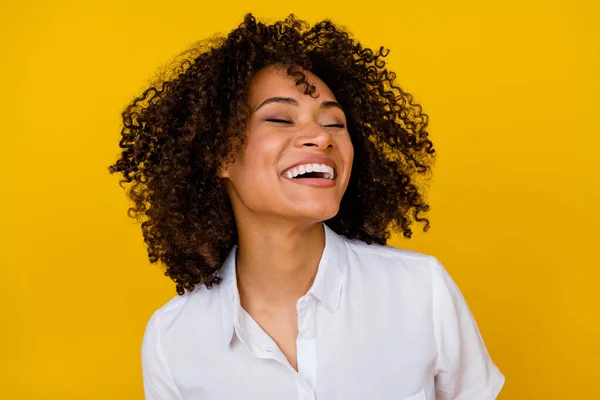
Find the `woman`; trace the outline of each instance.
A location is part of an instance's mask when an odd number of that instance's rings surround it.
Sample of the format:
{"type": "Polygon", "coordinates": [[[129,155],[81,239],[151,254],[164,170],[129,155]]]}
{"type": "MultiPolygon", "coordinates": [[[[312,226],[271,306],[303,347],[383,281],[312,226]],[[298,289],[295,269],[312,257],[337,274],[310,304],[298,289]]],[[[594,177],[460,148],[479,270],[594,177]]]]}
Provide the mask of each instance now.
{"type": "Polygon", "coordinates": [[[141,348],[146,399],[190,399],[495,399],[505,378],[491,360],[469,308],[455,283],[435,257],[385,245],[393,229],[410,239],[412,222],[430,222],[420,214],[429,210],[417,181],[431,171],[434,151],[427,132],[427,117],[394,82],[395,74],[385,69],[383,48],[376,52],[364,47],[327,19],[311,27],[292,16],[269,26],[259,22],[249,13],[241,25],[226,37],[199,43],[184,59],[180,73],[153,86],[123,112],[122,155],[109,170],[122,173],[135,206],[129,211],[144,219],[142,226],[150,260],[166,265],[166,275],[175,282],[178,295],[153,314],[148,323],[141,348]]]}

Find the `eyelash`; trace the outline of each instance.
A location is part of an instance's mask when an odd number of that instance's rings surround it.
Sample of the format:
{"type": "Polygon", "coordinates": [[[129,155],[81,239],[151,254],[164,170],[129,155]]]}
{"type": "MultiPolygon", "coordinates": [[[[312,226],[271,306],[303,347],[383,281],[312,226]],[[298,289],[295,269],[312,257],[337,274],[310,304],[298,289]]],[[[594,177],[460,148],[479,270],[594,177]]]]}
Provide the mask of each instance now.
{"type": "MultiPolygon", "coordinates": [[[[266,121],[273,122],[290,124],[293,122],[285,120],[277,119],[266,119],[266,121]]],[[[343,124],[332,124],[330,125],[326,125],[326,127],[332,127],[343,128],[346,126],[343,124]]]]}

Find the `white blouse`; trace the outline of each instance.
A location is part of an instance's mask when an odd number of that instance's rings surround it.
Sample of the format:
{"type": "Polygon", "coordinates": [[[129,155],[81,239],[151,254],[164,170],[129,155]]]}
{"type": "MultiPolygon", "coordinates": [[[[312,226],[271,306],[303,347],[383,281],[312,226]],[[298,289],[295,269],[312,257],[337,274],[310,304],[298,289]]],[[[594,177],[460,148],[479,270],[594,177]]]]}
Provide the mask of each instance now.
{"type": "Polygon", "coordinates": [[[490,358],[475,321],[459,289],[446,270],[435,257],[404,249],[352,240],[337,234],[323,222],[326,243],[312,287],[297,303],[298,319],[297,357],[298,372],[294,370],[276,344],[241,306],[236,283],[235,257],[237,246],[233,247],[220,271],[222,282],[211,289],[199,284],[193,292],[175,297],[154,313],[147,324],[142,346],[142,370],[146,399],[169,400],[259,399],[264,400],[401,400],[494,400],[504,384],[504,376],[490,358]]]}

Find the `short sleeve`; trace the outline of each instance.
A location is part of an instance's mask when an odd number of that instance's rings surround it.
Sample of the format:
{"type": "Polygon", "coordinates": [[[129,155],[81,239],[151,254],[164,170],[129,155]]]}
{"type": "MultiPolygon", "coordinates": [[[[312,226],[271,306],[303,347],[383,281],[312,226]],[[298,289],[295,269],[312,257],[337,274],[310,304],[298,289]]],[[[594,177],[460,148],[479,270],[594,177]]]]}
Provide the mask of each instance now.
{"type": "Polygon", "coordinates": [[[160,340],[159,319],[157,313],[154,313],[148,322],[145,331],[141,349],[142,369],[144,391],[146,400],[182,400],[182,397],[172,379],[171,374],[163,353],[160,340]]]}
{"type": "Polygon", "coordinates": [[[502,388],[505,380],[504,376],[492,361],[473,316],[460,290],[447,271],[436,258],[432,256],[432,272],[433,314],[437,351],[435,383],[436,399],[441,400],[494,400],[502,388]]]}

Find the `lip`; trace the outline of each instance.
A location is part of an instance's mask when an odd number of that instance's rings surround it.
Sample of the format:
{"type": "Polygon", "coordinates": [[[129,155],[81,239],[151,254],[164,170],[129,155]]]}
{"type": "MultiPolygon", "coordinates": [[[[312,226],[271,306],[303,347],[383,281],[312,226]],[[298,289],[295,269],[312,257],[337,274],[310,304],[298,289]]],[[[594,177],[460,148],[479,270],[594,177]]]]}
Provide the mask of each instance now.
{"type": "MultiPolygon", "coordinates": [[[[299,165],[306,164],[324,164],[329,166],[333,168],[334,172],[334,176],[332,181],[335,181],[338,176],[336,163],[331,158],[322,156],[310,156],[305,158],[287,167],[281,172],[281,176],[285,177],[285,173],[289,170],[299,165]]],[[[322,179],[320,178],[303,178],[303,180],[322,179]]]]}
{"type": "Polygon", "coordinates": [[[284,175],[283,178],[294,183],[306,186],[320,188],[330,188],[336,186],[336,181],[322,178],[304,178],[300,179],[288,178],[284,175]]]}

